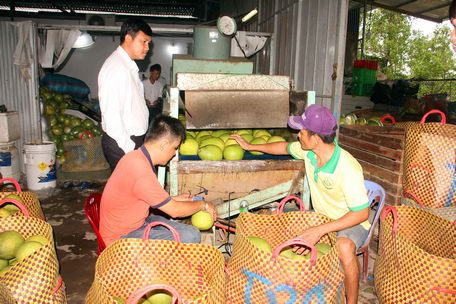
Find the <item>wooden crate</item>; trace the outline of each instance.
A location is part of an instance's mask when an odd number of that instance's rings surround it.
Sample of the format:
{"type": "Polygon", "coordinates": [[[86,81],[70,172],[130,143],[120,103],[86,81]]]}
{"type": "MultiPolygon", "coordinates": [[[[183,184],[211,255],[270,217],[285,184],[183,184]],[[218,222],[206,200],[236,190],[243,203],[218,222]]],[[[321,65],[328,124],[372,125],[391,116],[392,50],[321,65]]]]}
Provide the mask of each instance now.
{"type": "Polygon", "coordinates": [[[206,188],[207,192],[205,195],[206,200],[213,200],[219,198],[224,200],[240,198],[257,191],[271,187],[296,179],[299,175],[300,171],[304,171],[304,162],[293,160],[252,160],[230,161],[201,161],[203,160],[191,161],[186,160],[177,162],[178,183],[178,193],[188,193],[195,194],[206,188]]]}
{"type": "Polygon", "coordinates": [[[402,192],[402,180],[404,151],[405,133],[404,129],[386,126],[382,127],[353,125],[354,126],[341,126],[339,133],[339,145],[353,155],[359,162],[363,168],[365,179],[373,181],[379,184],[385,189],[386,195],[386,204],[399,205],[402,192]]]}

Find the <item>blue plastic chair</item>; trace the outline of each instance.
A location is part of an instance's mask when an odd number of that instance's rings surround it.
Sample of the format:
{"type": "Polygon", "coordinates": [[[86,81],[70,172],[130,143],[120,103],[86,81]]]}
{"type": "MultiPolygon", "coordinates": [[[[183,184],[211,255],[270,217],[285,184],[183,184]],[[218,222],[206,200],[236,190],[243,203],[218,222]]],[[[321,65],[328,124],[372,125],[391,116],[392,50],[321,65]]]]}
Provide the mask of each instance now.
{"type": "Polygon", "coordinates": [[[377,224],[383,207],[385,202],[385,192],[383,188],[378,184],[369,180],[365,180],[365,186],[370,204],[371,214],[373,213],[375,216],[369,216],[369,220],[371,225],[367,238],[361,247],[357,251],[356,255],[363,254],[363,281],[366,282],[367,280],[368,265],[369,255],[369,244],[374,231],[377,224]],[[371,211],[375,210],[374,213],[371,211]]]}

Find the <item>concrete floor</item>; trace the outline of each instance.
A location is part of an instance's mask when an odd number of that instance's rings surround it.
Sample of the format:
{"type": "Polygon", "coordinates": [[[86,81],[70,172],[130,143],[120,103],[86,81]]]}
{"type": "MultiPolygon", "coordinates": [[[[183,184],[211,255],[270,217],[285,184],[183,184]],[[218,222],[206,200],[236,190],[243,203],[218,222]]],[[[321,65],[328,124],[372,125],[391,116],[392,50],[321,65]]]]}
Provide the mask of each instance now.
{"type": "MultiPolygon", "coordinates": [[[[62,187],[49,190],[43,190],[36,192],[40,198],[43,211],[46,216],[48,222],[53,226],[58,256],[60,263],[61,274],[66,285],[66,289],[68,304],[84,303],[85,296],[92,283],[94,274],[94,266],[97,258],[96,249],[97,247],[96,238],[86,218],[83,208],[84,199],[92,192],[98,192],[102,190],[102,184],[95,185],[91,185],[90,188],[85,188],[86,185],[74,186],[67,183],[67,188],[62,187]]],[[[372,274],[372,270],[376,256],[377,242],[373,239],[371,245],[369,266],[370,280],[365,284],[361,282],[360,287],[360,296],[359,303],[378,303],[373,287],[372,274]]]]}

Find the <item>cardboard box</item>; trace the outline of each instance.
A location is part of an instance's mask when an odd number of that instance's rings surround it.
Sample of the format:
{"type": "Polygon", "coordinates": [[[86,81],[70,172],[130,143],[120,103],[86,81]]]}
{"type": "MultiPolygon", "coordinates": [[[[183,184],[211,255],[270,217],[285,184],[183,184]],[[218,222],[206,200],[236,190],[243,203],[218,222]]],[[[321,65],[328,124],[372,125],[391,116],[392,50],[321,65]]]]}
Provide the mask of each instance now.
{"type": "Polygon", "coordinates": [[[0,142],[5,143],[13,141],[20,139],[21,135],[21,131],[19,119],[19,113],[15,111],[10,111],[12,112],[0,113],[0,142]]]}

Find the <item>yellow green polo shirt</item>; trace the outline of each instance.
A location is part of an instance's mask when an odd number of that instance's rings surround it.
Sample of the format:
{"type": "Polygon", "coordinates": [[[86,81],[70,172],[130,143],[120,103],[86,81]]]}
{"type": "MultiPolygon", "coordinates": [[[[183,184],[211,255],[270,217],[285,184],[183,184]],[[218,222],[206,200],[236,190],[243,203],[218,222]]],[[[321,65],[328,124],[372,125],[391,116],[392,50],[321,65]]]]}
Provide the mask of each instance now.
{"type": "MultiPolygon", "coordinates": [[[[336,141],[335,150],[329,161],[323,166],[318,169],[316,156],[314,152],[310,150],[302,150],[300,142],[293,142],[288,145],[288,152],[293,158],[304,160],[312,201],[313,208],[319,212],[334,220],[343,216],[350,211],[359,211],[369,207],[367,192],[364,185],[364,180],[362,168],[358,161],[350,154],[339,146],[336,141]]],[[[370,222],[367,220],[360,224],[366,229],[370,229],[370,222]]]]}

